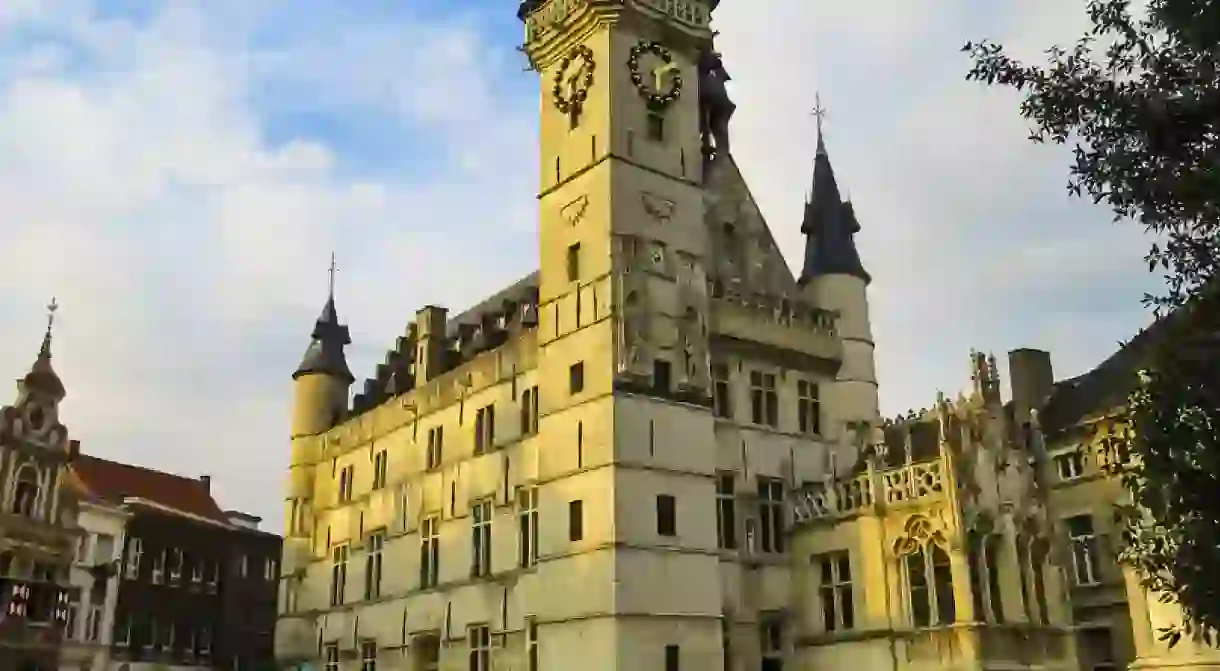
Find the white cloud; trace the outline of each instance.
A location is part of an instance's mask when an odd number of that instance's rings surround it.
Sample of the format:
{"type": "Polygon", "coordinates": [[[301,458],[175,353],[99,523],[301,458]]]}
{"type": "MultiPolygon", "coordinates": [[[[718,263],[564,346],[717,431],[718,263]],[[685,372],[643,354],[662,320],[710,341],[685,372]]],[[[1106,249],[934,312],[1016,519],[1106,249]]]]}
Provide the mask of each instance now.
{"type": "MultiPolygon", "coordinates": [[[[0,3],[0,40],[35,25],[54,39],[28,41],[0,71],[0,268],[0,349],[14,378],[31,362],[41,333],[42,306],[56,293],[62,306],[55,361],[70,391],[64,415],[87,451],[185,473],[210,472],[224,502],[265,515],[278,528],[281,475],[287,452],[289,380],[324,294],[329,253],[339,251],[340,311],[353,330],[352,367],[365,375],[422,304],[440,301],[457,310],[529,271],[535,261],[536,89],[513,47],[518,34],[496,34],[476,15],[361,20],[358,11],[296,37],[286,27],[273,49],[250,45],[273,1],[178,5],[144,23],[98,18],[87,1],[0,3]],[[350,133],[380,133],[388,146],[405,146],[390,170],[365,170],[358,150],[305,123],[274,142],[268,115],[324,110],[350,133]]],[[[1140,264],[1144,244],[1136,232],[1109,224],[1107,214],[1066,198],[1064,154],[1026,144],[1013,97],[961,81],[968,64],[957,50],[966,39],[987,35],[1040,47],[1075,37],[1081,12],[1077,2],[1003,0],[986,17],[970,2],[877,0],[843,3],[772,0],[767,14],[742,2],[724,2],[717,19],[739,109],[734,125],[736,154],[790,261],[800,261],[799,213],[810,175],[814,129],[808,114],[817,88],[830,108],[829,143],[836,170],[862,216],[862,252],[876,279],[872,292],[885,407],[890,411],[930,402],[936,389],[963,386],[968,347],[1044,346],[1053,350],[1061,373],[1078,372],[1106,355],[1114,342],[1139,325],[1140,264]]]]}

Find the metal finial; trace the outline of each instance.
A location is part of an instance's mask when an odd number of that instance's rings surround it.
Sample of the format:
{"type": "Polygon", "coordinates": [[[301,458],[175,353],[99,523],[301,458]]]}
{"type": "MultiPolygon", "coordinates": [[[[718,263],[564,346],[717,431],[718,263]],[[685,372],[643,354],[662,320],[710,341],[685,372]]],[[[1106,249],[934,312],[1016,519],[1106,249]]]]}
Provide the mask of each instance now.
{"type": "Polygon", "coordinates": [[[815,118],[818,137],[821,138],[823,131],[823,122],[827,115],[827,109],[821,104],[820,93],[815,93],[815,105],[810,114],[815,118]]]}
{"type": "Polygon", "coordinates": [[[43,341],[40,350],[40,356],[49,357],[51,344],[53,326],[56,312],[59,306],[54,296],[51,301],[46,307],[48,312],[47,319],[47,326],[43,341]]]}
{"type": "Polygon", "coordinates": [[[330,265],[328,271],[329,278],[328,295],[333,299],[335,284],[335,276],[338,270],[336,262],[336,255],[332,251],[330,265]]]}

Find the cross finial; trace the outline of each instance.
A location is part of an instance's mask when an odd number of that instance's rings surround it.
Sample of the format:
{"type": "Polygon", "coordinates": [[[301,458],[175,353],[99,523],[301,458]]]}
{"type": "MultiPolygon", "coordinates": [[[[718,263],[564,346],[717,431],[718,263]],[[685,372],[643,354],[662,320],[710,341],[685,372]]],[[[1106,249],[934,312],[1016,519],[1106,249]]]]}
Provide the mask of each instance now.
{"type": "Polygon", "coordinates": [[[821,137],[823,129],[823,122],[827,114],[825,107],[823,107],[820,97],[820,93],[815,93],[815,105],[810,114],[815,117],[818,136],[821,137]]]}
{"type": "Polygon", "coordinates": [[[46,306],[48,311],[46,332],[40,350],[40,357],[50,357],[50,352],[53,324],[58,305],[57,301],[54,296],[50,303],[46,306]]]}
{"type": "Polygon", "coordinates": [[[337,271],[336,256],[332,251],[330,265],[328,271],[329,278],[328,289],[328,295],[333,298],[334,294],[335,280],[335,275],[337,271]]]}

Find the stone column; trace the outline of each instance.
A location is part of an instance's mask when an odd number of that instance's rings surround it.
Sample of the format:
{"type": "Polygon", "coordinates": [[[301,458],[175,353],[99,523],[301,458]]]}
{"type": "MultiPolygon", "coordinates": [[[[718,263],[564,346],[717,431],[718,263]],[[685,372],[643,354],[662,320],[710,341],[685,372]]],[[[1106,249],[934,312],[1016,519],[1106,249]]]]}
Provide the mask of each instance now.
{"type": "Polygon", "coordinates": [[[993,559],[998,562],[999,576],[1004,621],[1010,623],[1029,623],[1029,618],[1026,603],[1030,597],[1025,591],[1022,576],[1023,569],[1017,544],[1016,533],[1011,514],[1007,511],[1001,519],[1001,539],[999,556],[993,559]]]}

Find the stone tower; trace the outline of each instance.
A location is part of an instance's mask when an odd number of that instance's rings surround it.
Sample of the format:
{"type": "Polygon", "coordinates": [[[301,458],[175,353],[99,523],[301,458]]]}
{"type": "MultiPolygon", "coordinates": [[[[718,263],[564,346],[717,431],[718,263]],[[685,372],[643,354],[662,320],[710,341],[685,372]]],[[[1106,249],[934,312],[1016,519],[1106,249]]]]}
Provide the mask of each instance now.
{"type": "Polygon", "coordinates": [[[828,387],[828,402],[846,413],[843,418],[846,423],[871,421],[879,415],[878,388],[867,289],[872,279],[863,266],[853,237],[860,229],[851,201],[842,199],[825,143],[819,118],[813,178],[809,199],[806,204],[801,229],[806,238],[805,259],[798,283],[807,300],[823,308],[835,311],[839,314],[838,326],[843,348],[842,365],[837,374],[836,384],[828,387]]]}
{"type": "Polygon", "coordinates": [[[0,407],[0,520],[0,602],[3,606],[4,626],[0,631],[0,669],[58,668],[63,628],[68,616],[67,604],[72,600],[69,579],[78,533],[74,525],[77,499],[62,483],[70,460],[77,455],[79,448],[60,419],[60,405],[67,393],[51,363],[52,323],[57,304],[52,300],[46,333],[31,369],[17,382],[18,394],[13,404],[0,407]]]}
{"type": "Polygon", "coordinates": [[[291,437],[292,447],[285,529],[285,545],[295,542],[308,543],[313,497],[313,467],[320,455],[318,442],[311,439],[329,430],[344,418],[348,404],[348,390],[354,379],[345,359],[344,347],[351,342],[347,327],[340,324],[335,304],[333,278],[328,297],[313,329],[309,346],[292,377],[294,382],[291,437]]]}
{"type": "Polygon", "coordinates": [[[702,177],[704,162],[698,83],[700,54],[711,48],[710,3],[698,1],[553,0],[539,7],[521,7],[527,30],[526,53],[542,78],[539,313],[540,434],[550,438],[539,458],[540,479],[563,477],[562,486],[542,488],[542,495],[583,498],[585,545],[605,548],[570,560],[583,565],[582,578],[560,614],[565,623],[548,627],[546,657],[556,660],[582,659],[594,668],[669,668],[680,655],[683,668],[721,669],[719,579],[713,518],[715,442],[709,399],[706,256],[702,177]],[[662,519],[677,519],[678,529],[661,529],[662,519]],[[643,575],[672,576],[673,580],[638,580],[643,575]]]}

